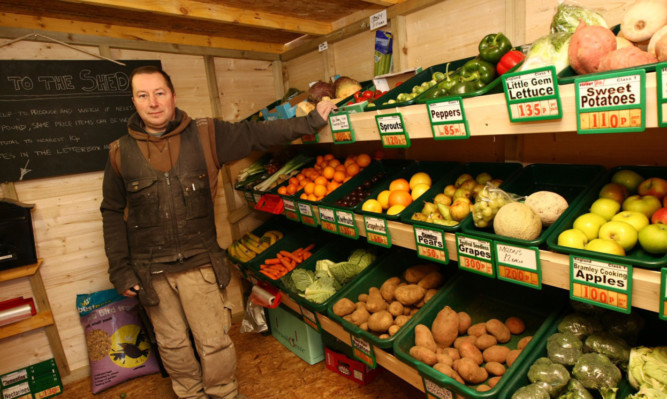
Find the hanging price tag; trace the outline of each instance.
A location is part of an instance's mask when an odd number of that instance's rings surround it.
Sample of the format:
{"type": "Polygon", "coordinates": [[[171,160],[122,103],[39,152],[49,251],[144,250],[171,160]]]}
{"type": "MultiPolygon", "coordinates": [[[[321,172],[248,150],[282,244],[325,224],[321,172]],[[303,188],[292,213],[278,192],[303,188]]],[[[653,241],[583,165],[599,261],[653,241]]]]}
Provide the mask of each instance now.
{"type": "Polygon", "coordinates": [[[357,226],[355,222],[355,217],[353,212],[336,209],[335,212],[336,218],[336,222],[338,226],[338,233],[349,238],[357,239],[359,236],[359,232],[357,226]]]}
{"type": "Polygon", "coordinates": [[[292,200],[285,197],[282,197],[284,209],[284,211],[286,218],[299,222],[300,220],[298,209],[296,203],[292,200]]]}
{"type": "Polygon", "coordinates": [[[502,79],[510,121],[515,122],[521,122],[554,119],[562,119],[562,108],[559,94],[555,66],[551,66],[520,72],[502,74],[502,79]]]}
{"type": "Polygon", "coordinates": [[[445,264],[449,262],[447,250],[445,243],[444,234],[442,230],[426,228],[414,225],[414,231],[417,255],[422,258],[445,264]]]}
{"type": "Polygon", "coordinates": [[[323,230],[331,233],[338,234],[338,231],[336,221],[335,213],[333,209],[325,207],[320,205],[318,208],[319,212],[320,220],[320,224],[323,230]]]}
{"type": "Polygon", "coordinates": [[[374,369],[377,367],[377,364],[372,344],[360,337],[354,336],[356,335],[351,335],[351,345],[353,349],[353,354],[356,358],[370,367],[374,369]]]}
{"type": "Polygon", "coordinates": [[[370,16],[369,20],[370,26],[370,30],[374,30],[380,27],[387,25],[387,14],[386,9],[383,10],[370,16]]]}
{"type": "Polygon", "coordinates": [[[609,73],[597,78],[583,77],[575,79],[575,96],[577,103],[577,130],[578,134],[604,133],[641,132],[645,130],[646,109],[645,102],[645,71],[641,69],[622,72],[609,73]]]}
{"type": "Polygon", "coordinates": [[[632,286],[632,266],[604,262],[586,258],[577,257],[570,255],[570,298],[583,302],[629,314],[631,310],[632,286]]]}
{"type": "Polygon", "coordinates": [[[316,314],[308,309],[299,304],[300,311],[303,317],[304,322],[309,325],[316,330],[316,331],[321,332],[321,326],[318,319],[316,314]]]}
{"type": "Polygon", "coordinates": [[[387,223],[386,219],[367,216],[364,215],[364,225],[365,225],[367,241],[372,244],[384,247],[391,247],[391,240],[386,223],[387,223]]]}
{"type": "Polygon", "coordinates": [[[443,140],[466,139],[470,137],[467,120],[464,111],[462,97],[458,97],[444,101],[432,100],[427,102],[427,108],[432,129],[433,136],[435,140],[443,140]]]}
{"type": "Polygon", "coordinates": [[[660,63],[656,66],[657,92],[658,121],[658,127],[667,127],[667,62],[664,63],[660,63]]]}
{"type": "Polygon", "coordinates": [[[542,285],[541,280],[541,268],[539,254],[539,249],[536,247],[522,247],[496,242],[494,242],[495,246],[496,261],[498,273],[498,279],[507,281],[531,287],[532,288],[541,289],[542,285]]]}
{"type": "Polygon", "coordinates": [[[349,117],[349,114],[346,112],[342,112],[337,114],[333,114],[329,116],[329,124],[332,134],[332,139],[335,144],[355,143],[355,137],[349,117]]]}
{"type": "Polygon", "coordinates": [[[383,147],[388,148],[407,148],[411,145],[409,136],[405,129],[403,119],[401,113],[393,113],[395,114],[375,115],[376,122],[381,139],[383,147]]]}
{"type": "Polygon", "coordinates": [[[493,265],[493,250],[492,241],[476,238],[460,233],[456,233],[457,250],[458,258],[458,268],[489,277],[495,277],[495,273],[493,265]]]}
{"type": "Polygon", "coordinates": [[[424,390],[426,394],[427,399],[453,399],[454,397],[451,391],[424,377],[422,377],[424,385],[424,390]]]}
{"type": "Polygon", "coordinates": [[[301,137],[301,140],[303,144],[311,144],[318,143],[319,141],[319,135],[317,134],[311,134],[309,135],[305,135],[301,137]]]}
{"type": "Polygon", "coordinates": [[[667,268],[662,267],[661,272],[661,288],[659,297],[660,303],[659,309],[660,309],[659,317],[663,320],[667,320],[667,268]]]}
{"type": "Polygon", "coordinates": [[[297,204],[298,210],[300,217],[302,223],[309,226],[316,227],[318,226],[318,222],[315,217],[312,205],[305,203],[298,202],[297,204]]]}

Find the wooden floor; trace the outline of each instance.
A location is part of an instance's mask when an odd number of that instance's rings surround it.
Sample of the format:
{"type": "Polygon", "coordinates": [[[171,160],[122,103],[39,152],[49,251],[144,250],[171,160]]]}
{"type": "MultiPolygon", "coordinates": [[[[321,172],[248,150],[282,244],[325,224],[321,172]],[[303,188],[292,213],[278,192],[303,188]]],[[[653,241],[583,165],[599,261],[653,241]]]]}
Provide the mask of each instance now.
{"type": "MultiPolygon", "coordinates": [[[[250,399],[262,399],[345,398],[388,398],[397,399],[423,397],[424,393],[382,368],[376,379],[367,385],[362,386],[327,369],[324,361],[311,366],[296,356],[270,335],[266,336],[255,333],[240,333],[240,322],[233,325],[230,334],[237,348],[238,366],[237,375],[241,392],[250,399]]],[[[91,393],[89,378],[66,385],[63,394],[56,398],[63,399],[84,399],[88,398],[109,399],[148,399],[152,398],[167,399],[176,398],[171,389],[169,378],[162,378],[160,373],[131,380],[95,395],[91,393]]]]}

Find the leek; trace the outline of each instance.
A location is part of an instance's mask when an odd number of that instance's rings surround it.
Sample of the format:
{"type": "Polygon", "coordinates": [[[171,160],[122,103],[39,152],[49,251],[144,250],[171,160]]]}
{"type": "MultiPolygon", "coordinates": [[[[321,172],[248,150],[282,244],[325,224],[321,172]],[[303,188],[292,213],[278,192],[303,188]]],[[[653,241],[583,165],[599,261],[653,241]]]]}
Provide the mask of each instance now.
{"type": "Polygon", "coordinates": [[[277,180],[279,176],[284,174],[288,174],[302,167],[313,160],[313,157],[307,156],[308,155],[299,154],[286,163],[283,167],[267,178],[266,180],[254,187],[255,190],[264,192],[269,190],[273,182],[277,180]]]}
{"type": "Polygon", "coordinates": [[[272,156],[269,152],[261,157],[249,166],[244,169],[238,174],[237,179],[237,186],[245,182],[249,177],[266,172],[265,166],[272,156]]]}

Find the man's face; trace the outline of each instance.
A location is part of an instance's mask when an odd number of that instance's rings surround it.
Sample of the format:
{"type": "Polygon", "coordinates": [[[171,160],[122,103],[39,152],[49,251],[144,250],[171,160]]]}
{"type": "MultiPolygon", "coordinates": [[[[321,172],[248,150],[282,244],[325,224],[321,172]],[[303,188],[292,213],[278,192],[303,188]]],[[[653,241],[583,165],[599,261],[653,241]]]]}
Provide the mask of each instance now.
{"type": "Polygon", "coordinates": [[[133,93],[132,100],[139,115],[144,122],[146,132],[151,133],[157,133],[164,132],[169,122],[174,119],[176,105],[175,96],[169,88],[163,76],[159,73],[151,73],[149,74],[138,74],[133,77],[132,83],[133,93]]]}

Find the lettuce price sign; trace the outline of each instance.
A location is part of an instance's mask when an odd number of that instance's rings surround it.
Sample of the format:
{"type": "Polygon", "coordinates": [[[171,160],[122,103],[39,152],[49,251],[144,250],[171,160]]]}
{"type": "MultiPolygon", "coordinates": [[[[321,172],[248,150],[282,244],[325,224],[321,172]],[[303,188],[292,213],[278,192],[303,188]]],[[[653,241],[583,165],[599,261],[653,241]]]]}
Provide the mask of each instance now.
{"type": "Polygon", "coordinates": [[[403,119],[401,113],[393,113],[395,114],[375,115],[376,123],[380,134],[383,147],[388,148],[407,148],[411,145],[409,136],[405,129],[403,119]]]}
{"type": "Polygon", "coordinates": [[[535,121],[539,120],[558,119],[562,118],[562,107],[558,89],[555,66],[550,66],[517,73],[509,73],[502,75],[502,79],[510,121],[515,122],[535,121]]]}
{"type": "Polygon", "coordinates": [[[468,125],[464,110],[461,96],[453,99],[444,101],[433,100],[427,102],[427,107],[433,135],[435,140],[443,140],[466,139],[470,137],[468,125]]]}
{"type": "Polygon", "coordinates": [[[645,70],[622,71],[602,75],[594,74],[598,77],[582,77],[575,79],[575,89],[577,105],[577,130],[578,134],[603,133],[639,132],[645,131],[646,110],[645,97],[645,70]]]}
{"type": "Polygon", "coordinates": [[[629,314],[631,310],[632,288],[632,266],[613,263],[609,263],[587,258],[577,257],[571,254],[570,259],[570,298],[583,302],[629,314]]]}

